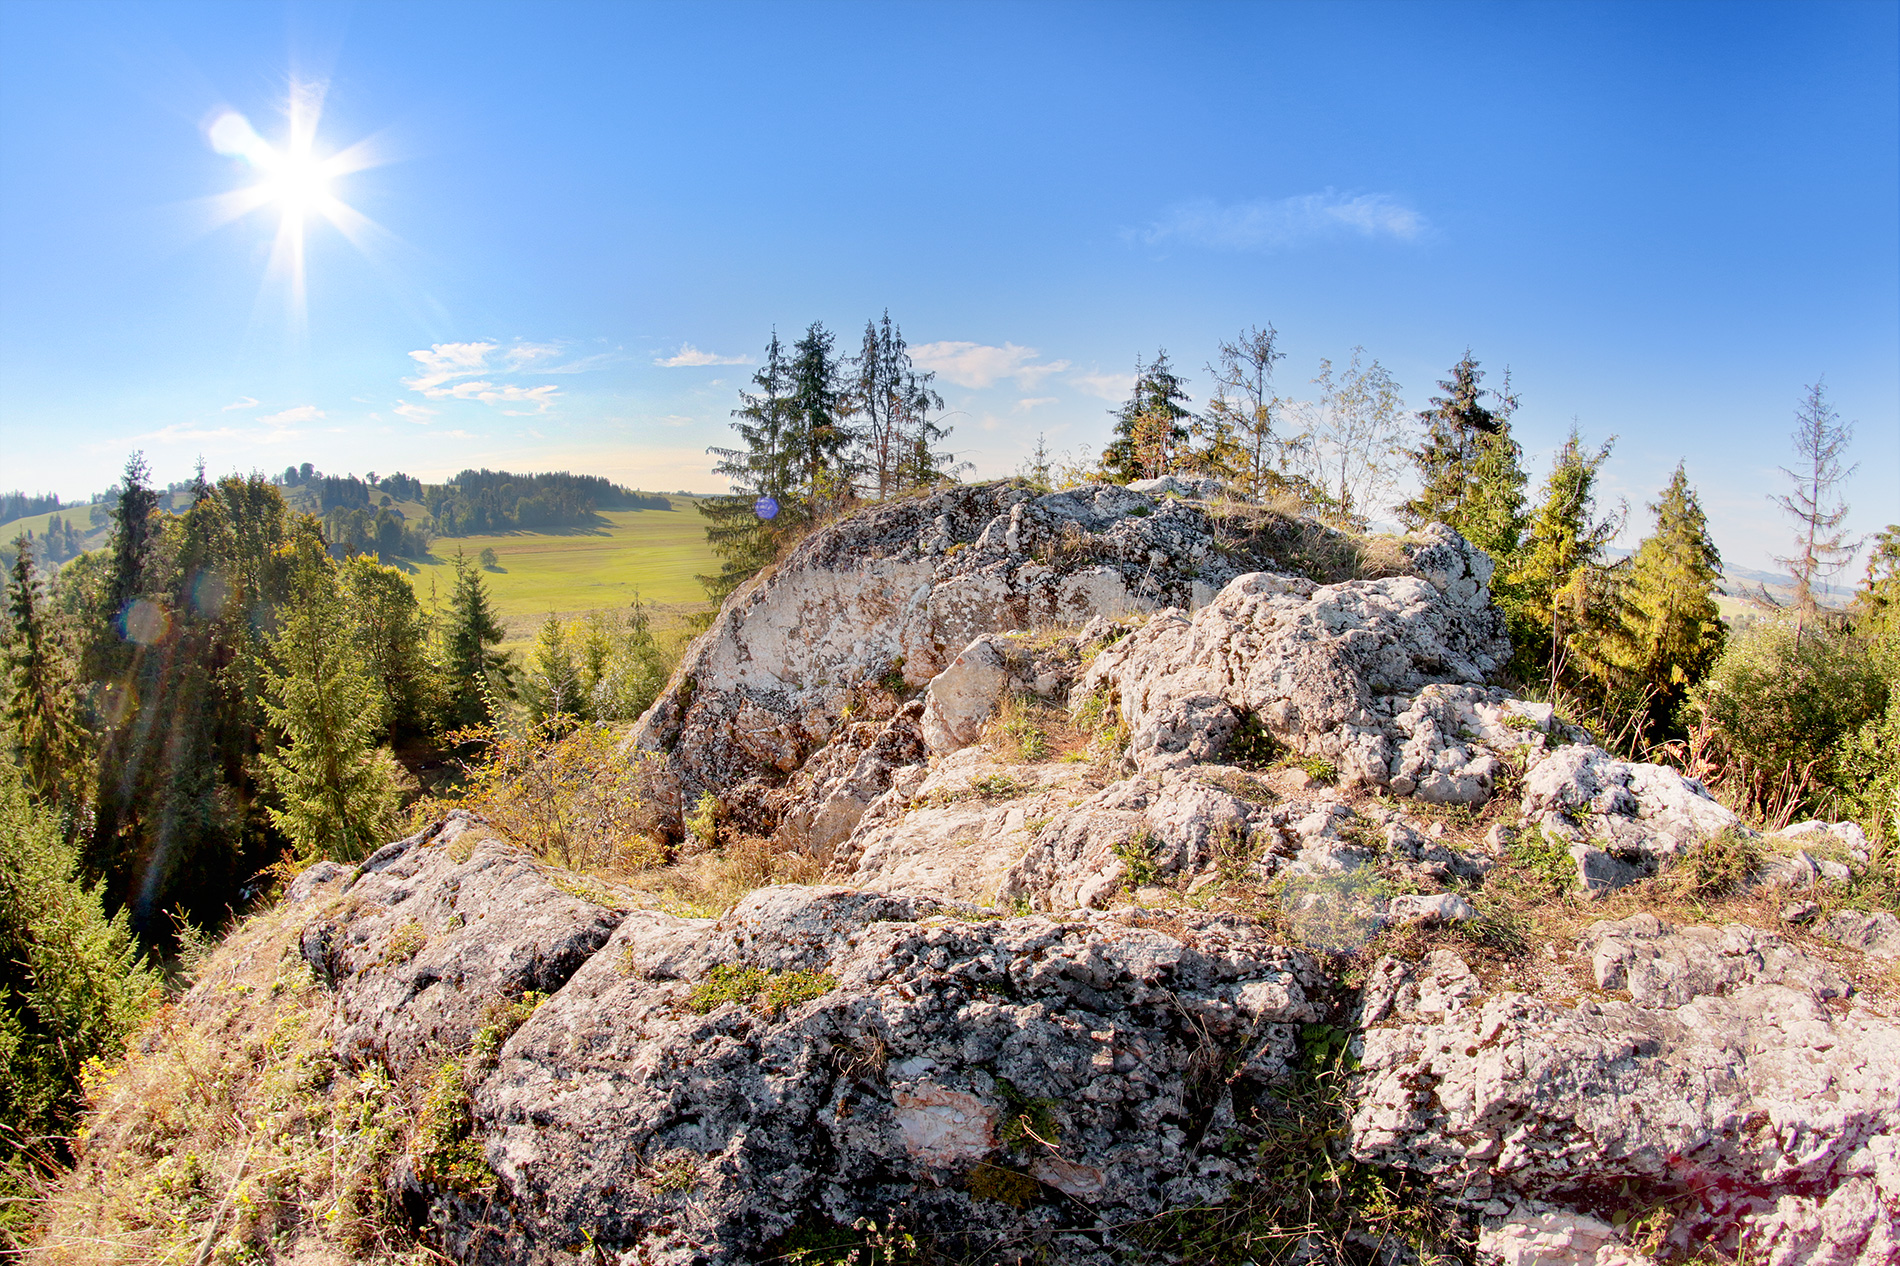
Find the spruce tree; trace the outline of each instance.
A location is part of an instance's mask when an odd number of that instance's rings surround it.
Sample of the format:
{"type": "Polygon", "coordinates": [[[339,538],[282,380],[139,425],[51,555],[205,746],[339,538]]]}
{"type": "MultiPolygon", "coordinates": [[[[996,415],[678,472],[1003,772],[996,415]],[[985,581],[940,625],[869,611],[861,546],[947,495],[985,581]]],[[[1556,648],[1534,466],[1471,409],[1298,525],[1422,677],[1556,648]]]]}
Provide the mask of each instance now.
{"type": "Polygon", "coordinates": [[[744,442],[745,448],[708,448],[719,459],[713,471],[729,480],[729,494],[700,500],[697,509],[709,521],[706,530],[709,545],[723,560],[719,573],[696,577],[713,600],[718,603],[776,557],[780,542],[795,533],[806,518],[806,509],[796,494],[800,460],[791,389],[791,367],[782,344],[774,329],[761,367],[751,379],[756,392],[741,392],[741,407],[733,411],[733,427],[744,442]],[[768,499],[773,513],[768,519],[758,508],[768,499]]]}
{"type": "Polygon", "coordinates": [[[788,373],[791,447],[797,470],[799,498],[811,519],[819,519],[847,501],[856,472],[850,457],[855,436],[848,422],[850,410],[839,362],[833,352],[835,337],[819,322],[813,322],[793,348],[788,373]]]}
{"type": "Polygon", "coordinates": [[[338,572],[355,621],[362,634],[361,653],[386,702],[385,721],[390,741],[424,735],[430,728],[439,704],[436,682],[428,664],[424,616],[411,585],[400,571],[359,554],[339,564],[338,572]]]}
{"type": "Polygon", "coordinates": [[[383,703],[376,681],[359,653],[360,633],[332,567],[309,564],[301,570],[282,625],[270,644],[277,664],[267,675],[266,712],[284,742],[264,763],[284,807],[270,810],[271,821],[290,839],[303,859],[361,857],[381,844],[392,824],[398,801],[393,758],[380,746],[383,703]]]}
{"type": "Polygon", "coordinates": [[[1528,522],[1524,490],[1528,479],[1521,466],[1522,450],[1511,434],[1508,419],[1516,401],[1508,392],[1509,375],[1494,416],[1500,425],[1497,432],[1480,437],[1466,501],[1448,522],[1487,553],[1500,568],[1509,568],[1521,545],[1528,522]]]}
{"type": "Polygon", "coordinates": [[[1427,431],[1423,445],[1409,454],[1417,468],[1421,485],[1418,495],[1399,506],[1399,515],[1407,527],[1416,528],[1435,521],[1454,524],[1472,494],[1472,485],[1484,438],[1499,433],[1502,424],[1496,413],[1483,403],[1489,393],[1480,387],[1483,375],[1469,348],[1447,378],[1438,384],[1444,395],[1430,398],[1430,408],[1416,415],[1427,431]]]}
{"type": "Polygon", "coordinates": [[[506,634],[491,608],[484,575],[458,551],[453,561],[455,577],[444,641],[444,668],[452,719],[457,726],[480,725],[490,720],[489,689],[497,660],[488,648],[499,643],[506,634]]]}
{"type": "Polygon", "coordinates": [[[1128,401],[1111,415],[1115,417],[1114,438],[1102,455],[1102,466],[1113,478],[1123,483],[1170,473],[1192,440],[1189,425],[1195,417],[1186,406],[1185,380],[1174,373],[1165,349],[1160,349],[1154,361],[1145,365],[1137,361],[1135,383],[1128,401]]]}
{"type": "Polygon", "coordinates": [[[1526,540],[1507,578],[1506,595],[1500,600],[1509,620],[1515,649],[1513,667],[1522,681],[1548,675],[1554,680],[1569,648],[1569,639],[1583,628],[1594,567],[1619,528],[1617,519],[1598,519],[1595,510],[1595,485],[1599,469],[1611,451],[1612,439],[1593,454],[1584,451],[1574,427],[1556,457],[1530,521],[1526,540]]]}
{"type": "Polygon", "coordinates": [[[56,1159],[85,1105],[80,1073],[89,1061],[110,1062],[121,1056],[127,1039],[160,1000],[161,976],[147,965],[129,929],[124,909],[108,918],[102,888],[81,882],[77,857],[54,810],[31,802],[13,769],[0,760],[0,1124],[0,1249],[15,1245],[35,1213],[40,1198],[18,1181],[27,1148],[44,1160],[49,1145],[56,1159]]]}
{"type": "Polygon", "coordinates": [[[1691,688],[1709,674],[1726,642],[1726,633],[1715,598],[1721,571],[1721,557],[1709,536],[1705,516],[1680,462],[1661,500],[1649,506],[1656,519],[1653,533],[1643,540],[1612,590],[1614,613],[1600,637],[1582,648],[1587,662],[1609,689],[1628,698],[1627,708],[1637,714],[1636,730],[1654,741],[1676,732],[1676,717],[1691,688]]]}
{"type": "Polygon", "coordinates": [[[6,593],[10,632],[4,648],[6,698],[4,714],[18,751],[26,785],[42,802],[71,812],[87,799],[84,733],[80,724],[71,665],[55,628],[54,615],[35,572],[31,542],[20,538],[6,593]]]}
{"type": "Polygon", "coordinates": [[[567,631],[557,616],[550,612],[543,624],[528,655],[523,691],[532,718],[540,724],[561,718],[582,719],[586,715],[588,701],[581,668],[576,662],[567,631]]]}

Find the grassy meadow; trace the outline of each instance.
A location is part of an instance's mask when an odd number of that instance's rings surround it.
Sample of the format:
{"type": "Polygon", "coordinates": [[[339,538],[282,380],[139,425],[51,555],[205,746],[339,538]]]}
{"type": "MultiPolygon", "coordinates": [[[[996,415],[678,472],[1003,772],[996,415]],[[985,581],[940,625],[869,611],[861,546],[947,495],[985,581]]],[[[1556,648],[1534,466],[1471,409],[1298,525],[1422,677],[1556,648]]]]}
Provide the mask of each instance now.
{"type": "Polygon", "coordinates": [[[718,560],[705,541],[705,521],[690,498],[672,497],[672,510],[605,511],[599,527],[436,538],[427,559],[398,561],[426,608],[432,593],[445,604],[453,588],[453,559],[458,548],[472,561],[487,547],[496,551],[498,566],[483,572],[496,610],[508,630],[507,646],[527,642],[550,611],[566,616],[602,608],[625,609],[636,594],[663,614],[703,609],[706,595],[694,576],[717,570],[718,560]]]}

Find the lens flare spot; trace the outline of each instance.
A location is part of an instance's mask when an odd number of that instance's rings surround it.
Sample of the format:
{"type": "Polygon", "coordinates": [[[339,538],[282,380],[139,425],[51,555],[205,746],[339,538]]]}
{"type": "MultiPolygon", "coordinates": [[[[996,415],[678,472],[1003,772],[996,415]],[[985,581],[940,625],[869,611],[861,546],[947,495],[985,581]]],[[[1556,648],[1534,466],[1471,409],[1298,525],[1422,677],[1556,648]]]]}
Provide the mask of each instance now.
{"type": "Polygon", "coordinates": [[[138,599],[126,608],[123,619],[124,636],[129,640],[142,646],[152,646],[163,640],[170,628],[170,615],[161,606],[146,599],[138,599]]]}

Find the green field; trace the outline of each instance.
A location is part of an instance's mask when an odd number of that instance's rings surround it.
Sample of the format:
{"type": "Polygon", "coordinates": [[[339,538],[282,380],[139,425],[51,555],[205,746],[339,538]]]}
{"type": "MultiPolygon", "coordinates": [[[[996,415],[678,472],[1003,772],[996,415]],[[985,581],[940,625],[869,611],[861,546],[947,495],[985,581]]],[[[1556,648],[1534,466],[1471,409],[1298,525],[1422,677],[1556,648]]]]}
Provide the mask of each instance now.
{"type": "Polygon", "coordinates": [[[484,548],[494,548],[499,567],[483,572],[496,609],[508,629],[508,644],[526,641],[550,611],[566,616],[595,609],[628,607],[636,594],[663,612],[701,609],[705,604],[705,591],[693,577],[716,570],[719,562],[706,543],[705,521],[690,498],[672,497],[673,510],[605,511],[600,527],[435,539],[429,559],[400,562],[425,607],[431,599],[431,585],[438,601],[446,605],[454,583],[452,560],[458,548],[473,562],[484,548]]]}
{"type": "Polygon", "coordinates": [[[90,506],[80,505],[10,521],[0,526],[0,541],[8,542],[30,530],[36,538],[44,535],[51,519],[56,516],[72,526],[84,539],[88,548],[95,547],[105,542],[110,530],[109,520],[96,527],[90,521],[90,506]]]}

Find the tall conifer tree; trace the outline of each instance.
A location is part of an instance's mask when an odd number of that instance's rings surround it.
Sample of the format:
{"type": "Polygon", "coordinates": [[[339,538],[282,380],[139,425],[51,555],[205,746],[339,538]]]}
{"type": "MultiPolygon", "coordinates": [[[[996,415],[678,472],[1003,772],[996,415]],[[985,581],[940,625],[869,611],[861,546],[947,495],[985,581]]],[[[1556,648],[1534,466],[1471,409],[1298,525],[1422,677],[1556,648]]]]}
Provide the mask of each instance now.
{"type": "Polygon", "coordinates": [[[1588,664],[1609,689],[1628,697],[1627,707],[1639,714],[1636,729],[1654,741],[1670,732],[1689,689],[1709,674],[1725,643],[1726,635],[1715,596],[1721,571],[1721,558],[1709,535],[1704,514],[1680,462],[1660,500],[1649,507],[1656,519],[1653,533],[1645,538],[1611,590],[1612,612],[1599,637],[1583,647],[1588,664]]]}
{"type": "Polygon", "coordinates": [[[1418,495],[1398,507],[1401,518],[1409,528],[1437,521],[1456,525],[1472,496],[1475,473],[1487,438],[1501,432],[1506,421],[1484,403],[1489,393],[1481,387],[1483,373],[1469,349],[1439,386],[1445,395],[1430,398],[1430,408],[1416,415],[1427,430],[1423,445],[1410,453],[1422,483],[1418,495]]]}
{"type": "Polygon", "coordinates": [[[52,611],[34,569],[33,543],[23,538],[15,542],[18,549],[6,591],[11,630],[4,649],[7,694],[4,713],[19,750],[26,784],[41,802],[71,811],[86,799],[87,787],[84,735],[79,720],[71,665],[57,632],[52,611]]]}
{"type": "Polygon", "coordinates": [[[805,521],[805,508],[796,493],[801,462],[792,397],[791,366],[779,336],[774,329],[761,366],[751,379],[755,392],[742,392],[732,425],[746,446],[742,448],[712,447],[708,451],[719,459],[713,472],[728,479],[729,494],[700,500],[698,510],[708,520],[707,539],[723,561],[719,573],[697,577],[715,602],[722,600],[775,557],[781,541],[805,521]],[[770,518],[760,513],[759,504],[769,498],[770,518]]]}
{"type": "Polygon", "coordinates": [[[1592,570],[1620,526],[1616,518],[1598,519],[1595,509],[1595,485],[1599,469],[1611,450],[1612,439],[1593,454],[1585,452],[1574,427],[1557,456],[1530,521],[1527,538],[1507,579],[1508,601],[1503,602],[1515,645],[1513,664],[1521,679],[1532,680],[1555,673],[1587,614],[1592,570]]]}
{"type": "Polygon", "coordinates": [[[487,649],[501,641],[506,633],[495,617],[481,571],[458,552],[454,560],[455,579],[444,637],[444,660],[453,717],[458,725],[477,725],[490,721],[489,690],[498,659],[487,649]]]}
{"type": "Polygon", "coordinates": [[[269,815],[305,858],[359,858],[381,844],[392,824],[397,803],[394,760],[380,746],[383,703],[378,685],[358,651],[359,631],[332,567],[311,560],[300,569],[282,626],[271,642],[277,664],[267,675],[266,710],[273,726],[285,737],[282,747],[265,758],[270,778],[284,805],[269,815]]]}
{"type": "Polygon", "coordinates": [[[1148,365],[1137,362],[1135,383],[1129,400],[1111,415],[1116,418],[1113,440],[1102,455],[1102,466],[1114,477],[1123,482],[1170,473],[1192,439],[1189,425],[1195,417],[1186,406],[1185,380],[1174,373],[1165,348],[1148,365]]]}

